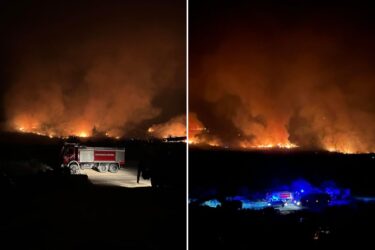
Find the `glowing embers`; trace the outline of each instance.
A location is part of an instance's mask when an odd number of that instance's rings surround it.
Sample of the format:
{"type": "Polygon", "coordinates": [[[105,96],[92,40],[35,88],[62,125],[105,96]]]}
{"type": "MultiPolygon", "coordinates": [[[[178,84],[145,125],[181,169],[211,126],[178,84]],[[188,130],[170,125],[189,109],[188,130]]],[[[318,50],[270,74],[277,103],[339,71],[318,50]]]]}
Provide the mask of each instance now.
{"type": "Polygon", "coordinates": [[[41,136],[47,136],[51,138],[57,137],[62,138],[66,138],[70,136],[75,136],[77,137],[86,138],[91,136],[91,133],[88,132],[83,130],[69,133],[58,133],[51,129],[50,130],[46,129],[47,130],[39,130],[35,128],[28,128],[21,126],[16,129],[18,132],[25,133],[33,134],[41,136]]]}
{"type": "Polygon", "coordinates": [[[83,131],[79,132],[78,136],[81,137],[85,138],[89,136],[87,132],[83,131]]]}
{"type": "Polygon", "coordinates": [[[120,136],[110,132],[106,132],[105,135],[107,137],[112,138],[118,140],[122,137],[120,136]]]}
{"type": "Polygon", "coordinates": [[[82,138],[86,138],[94,136],[104,136],[110,138],[116,139],[120,139],[122,137],[118,134],[113,132],[98,132],[93,129],[88,128],[68,129],[62,131],[51,128],[42,128],[38,126],[27,126],[27,124],[23,124],[25,125],[20,125],[16,126],[11,130],[21,133],[29,134],[33,134],[41,136],[47,136],[51,138],[67,138],[71,136],[79,137],[82,138]]]}
{"type": "Polygon", "coordinates": [[[204,139],[197,137],[189,137],[188,142],[191,145],[207,145],[213,147],[220,147],[222,146],[219,140],[215,139],[204,139]]]}
{"type": "Polygon", "coordinates": [[[21,126],[16,129],[16,130],[21,133],[28,133],[35,134],[41,136],[47,136],[51,138],[58,137],[56,134],[56,133],[50,131],[50,132],[39,131],[34,128],[30,128],[32,129],[25,127],[21,126]]]}
{"type": "Polygon", "coordinates": [[[250,148],[261,149],[291,149],[298,148],[298,145],[291,143],[277,143],[275,144],[265,144],[250,146],[250,148]]]}
{"type": "Polygon", "coordinates": [[[148,128],[147,132],[153,136],[154,137],[160,138],[177,137],[186,137],[186,117],[185,115],[181,115],[179,116],[173,117],[173,118],[164,123],[161,123],[155,124],[148,128]]]}
{"type": "Polygon", "coordinates": [[[327,146],[326,150],[333,153],[351,154],[352,154],[369,153],[371,152],[359,152],[352,150],[348,148],[340,147],[342,148],[328,147],[327,146]]]}
{"type": "Polygon", "coordinates": [[[33,134],[41,136],[47,136],[51,138],[57,137],[57,138],[80,137],[80,138],[99,137],[106,137],[116,139],[120,139],[124,132],[122,128],[116,127],[112,127],[104,126],[99,123],[93,122],[89,120],[77,119],[73,117],[71,120],[60,122],[55,121],[45,122],[44,119],[31,114],[32,115],[22,115],[18,116],[11,122],[7,123],[7,129],[10,131],[15,131],[21,133],[26,133],[33,134]]]}
{"type": "MultiPolygon", "coordinates": [[[[245,150],[280,150],[291,151],[296,149],[300,151],[324,151],[347,154],[362,154],[374,152],[375,148],[371,145],[371,141],[365,140],[357,133],[348,129],[338,133],[334,132],[331,128],[327,128],[330,132],[322,134],[318,132],[324,128],[304,134],[305,130],[295,131],[289,127],[289,130],[285,128],[291,121],[281,119],[275,121],[265,126],[251,126],[247,123],[241,125],[241,120],[234,120],[236,132],[228,130],[221,130],[214,124],[206,125],[200,121],[195,113],[191,113],[189,119],[189,144],[198,145],[209,145],[213,144],[218,147],[245,150]],[[212,143],[213,139],[216,143],[212,143]]],[[[305,121],[300,116],[296,121],[305,121]]]]}

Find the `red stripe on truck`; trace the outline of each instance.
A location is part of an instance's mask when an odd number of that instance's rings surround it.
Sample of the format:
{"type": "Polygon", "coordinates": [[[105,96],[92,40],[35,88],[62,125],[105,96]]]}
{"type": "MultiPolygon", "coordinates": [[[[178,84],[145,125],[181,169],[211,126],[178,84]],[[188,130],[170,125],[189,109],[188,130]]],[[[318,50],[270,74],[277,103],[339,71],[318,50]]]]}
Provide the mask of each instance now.
{"type": "Polygon", "coordinates": [[[116,152],[114,151],[109,151],[95,150],[94,153],[94,161],[116,161],[116,152]]]}

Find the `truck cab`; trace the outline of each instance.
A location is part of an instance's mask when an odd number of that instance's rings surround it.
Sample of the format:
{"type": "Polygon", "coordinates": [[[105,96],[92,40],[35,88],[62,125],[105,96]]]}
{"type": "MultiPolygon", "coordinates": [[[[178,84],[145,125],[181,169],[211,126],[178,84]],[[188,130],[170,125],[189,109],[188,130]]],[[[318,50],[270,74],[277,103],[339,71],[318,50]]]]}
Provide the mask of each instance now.
{"type": "Polygon", "coordinates": [[[78,149],[77,151],[78,144],[72,143],[65,143],[61,150],[60,156],[62,164],[62,167],[67,166],[71,161],[78,160],[77,153],[78,149]]]}

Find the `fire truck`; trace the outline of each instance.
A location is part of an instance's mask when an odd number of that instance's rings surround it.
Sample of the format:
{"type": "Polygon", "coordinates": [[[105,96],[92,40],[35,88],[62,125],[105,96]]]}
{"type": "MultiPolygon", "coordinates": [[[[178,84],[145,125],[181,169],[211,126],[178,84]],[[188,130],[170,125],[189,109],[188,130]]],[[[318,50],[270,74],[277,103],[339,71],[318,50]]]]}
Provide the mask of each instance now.
{"type": "Polygon", "coordinates": [[[286,202],[292,202],[294,200],[294,196],[292,192],[286,191],[276,191],[278,192],[273,192],[269,194],[267,194],[266,199],[270,202],[281,201],[285,203],[286,202]]]}
{"type": "Polygon", "coordinates": [[[119,169],[125,165],[125,148],[96,147],[89,147],[81,145],[77,143],[65,143],[61,151],[62,165],[60,166],[69,168],[70,172],[73,174],[79,174],[81,169],[96,169],[97,171],[102,173],[107,172],[116,173],[119,169]]]}

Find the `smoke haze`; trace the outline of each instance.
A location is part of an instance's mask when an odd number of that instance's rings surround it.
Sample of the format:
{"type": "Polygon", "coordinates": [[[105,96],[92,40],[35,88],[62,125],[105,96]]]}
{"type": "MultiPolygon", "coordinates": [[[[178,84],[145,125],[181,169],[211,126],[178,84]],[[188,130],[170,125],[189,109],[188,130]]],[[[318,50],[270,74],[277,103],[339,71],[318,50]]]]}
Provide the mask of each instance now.
{"type": "Polygon", "coordinates": [[[8,14],[4,17],[7,24],[1,50],[7,55],[1,63],[7,68],[4,95],[4,118],[8,129],[39,133],[54,136],[91,136],[95,131],[112,136],[145,135],[150,124],[164,122],[185,112],[185,1],[144,1],[140,3],[125,1],[81,1],[77,3],[63,1],[51,4],[46,1],[36,1],[32,3],[26,1],[18,6],[13,6],[10,1],[6,9],[8,14]]]}
{"type": "Polygon", "coordinates": [[[308,148],[347,152],[375,152],[375,102],[373,96],[375,92],[375,78],[374,21],[370,9],[351,1],[331,2],[327,5],[325,1],[286,1],[289,3],[275,3],[271,1],[246,3],[222,1],[217,7],[193,8],[192,15],[196,21],[192,21],[191,47],[190,110],[197,114],[197,119],[209,129],[211,137],[219,137],[223,144],[238,147],[296,146],[308,148]]]}

